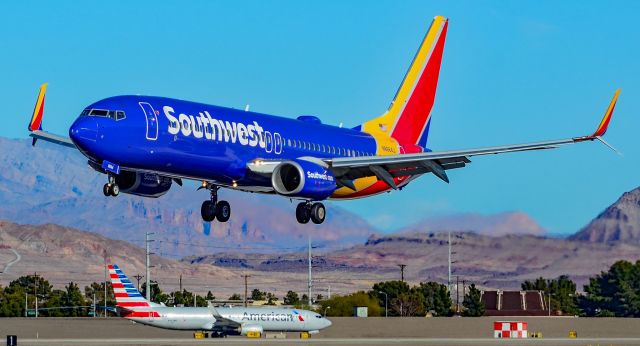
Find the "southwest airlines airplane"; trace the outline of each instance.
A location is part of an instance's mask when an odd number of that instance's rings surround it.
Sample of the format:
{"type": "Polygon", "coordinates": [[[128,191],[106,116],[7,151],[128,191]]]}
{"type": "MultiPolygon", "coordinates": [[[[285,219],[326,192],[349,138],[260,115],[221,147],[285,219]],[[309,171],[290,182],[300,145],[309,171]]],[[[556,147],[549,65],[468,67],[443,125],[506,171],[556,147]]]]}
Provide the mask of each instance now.
{"type": "Polygon", "coordinates": [[[120,192],[147,197],[158,197],[166,193],[174,182],[181,186],[183,179],[201,181],[201,188],[210,190],[210,199],[202,202],[201,213],[203,220],[226,222],[231,214],[230,203],[218,199],[218,191],[221,187],[256,193],[275,194],[300,201],[296,209],[296,217],[299,223],[323,223],[326,213],[322,200],[362,198],[401,188],[417,177],[430,173],[448,183],[447,170],[465,167],[473,156],[555,148],[563,145],[596,140],[602,141],[610,121],[620,90],[617,90],[596,131],[590,135],[556,140],[462,150],[433,151],[427,148],[429,130],[448,24],[448,20],[438,15],[433,21],[388,110],[382,115],[353,128],[345,128],[322,124],[318,117],[305,115],[294,119],[162,97],[142,96],[117,96],[104,99],[87,106],[71,126],[68,139],[43,131],[42,124],[46,84],[41,87],[29,129],[34,143],[40,139],[79,149],[88,159],[89,166],[109,177],[103,189],[104,196],[117,196],[120,192]]]}
{"type": "Polygon", "coordinates": [[[170,307],[146,301],[118,265],[110,264],[108,267],[116,301],[116,310],[121,317],[143,324],[166,329],[202,331],[214,331],[218,336],[239,335],[258,337],[266,331],[289,332],[305,332],[314,334],[331,325],[331,321],[314,312],[300,309],[270,308],[214,307],[170,307]]]}

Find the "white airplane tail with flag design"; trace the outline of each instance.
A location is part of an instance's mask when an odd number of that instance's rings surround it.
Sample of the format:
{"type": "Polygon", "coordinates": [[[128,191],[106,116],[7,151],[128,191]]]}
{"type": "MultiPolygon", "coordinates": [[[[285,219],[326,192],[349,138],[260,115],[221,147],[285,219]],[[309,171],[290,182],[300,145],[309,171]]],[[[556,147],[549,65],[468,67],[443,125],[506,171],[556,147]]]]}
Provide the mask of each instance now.
{"type": "Polygon", "coordinates": [[[116,301],[116,305],[122,317],[130,318],[133,317],[147,318],[160,317],[158,313],[153,310],[153,304],[146,300],[120,268],[115,264],[110,264],[108,267],[111,281],[113,288],[116,301]]]}

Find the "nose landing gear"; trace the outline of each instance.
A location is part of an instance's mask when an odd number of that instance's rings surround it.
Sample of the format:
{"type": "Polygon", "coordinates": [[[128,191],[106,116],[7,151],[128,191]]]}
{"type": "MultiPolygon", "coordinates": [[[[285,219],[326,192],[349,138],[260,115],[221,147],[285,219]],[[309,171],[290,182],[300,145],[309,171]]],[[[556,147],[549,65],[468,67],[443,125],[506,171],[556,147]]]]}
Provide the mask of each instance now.
{"type": "Polygon", "coordinates": [[[103,187],[103,194],[108,197],[108,196],[112,196],[114,197],[119,195],[119,186],[116,184],[115,179],[112,175],[109,175],[108,179],[108,183],[106,183],[103,187]]]}
{"type": "Polygon", "coordinates": [[[316,224],[321,224],[324,222],[326,215],[326,210],[323,204],[318,202],[314,203],[308,201],[299,203],[296,209],[296,218],[299,223],[304,224],[308,223],[310,220],[316,224]]]}
{"type": "Polygon", "coordinates": [[[210,222],[217,218],[217,220],[224,223],[228,221],[230,217],[231,211],[230,204],[226,201],[222,200],[218,201],[217,191],[218,193],[219,186],[213,185],[208,183],[204,183],[202,187],[209,190],[211,194],[210,200],[204,201],[201,207],[201,214],[203,221],[210,222]]]}

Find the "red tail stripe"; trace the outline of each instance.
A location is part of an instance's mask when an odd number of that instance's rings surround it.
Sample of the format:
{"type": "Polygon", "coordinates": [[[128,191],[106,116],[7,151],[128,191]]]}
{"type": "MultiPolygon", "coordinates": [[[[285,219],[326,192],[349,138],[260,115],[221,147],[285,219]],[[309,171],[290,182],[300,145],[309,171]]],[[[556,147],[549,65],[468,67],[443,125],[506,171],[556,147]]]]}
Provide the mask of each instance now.
{"type": "Polygon", "coordinates": [[[121,283],[112,283],[113,288],[124,288],[124,285],[121,283]]]}
{"type": "Polygon", "coordinates": [[[433,107],[435,99],[436,91],[446,35],[448,25],[448,21],[446,21],[437,42],[427,63],[401,115],[391,136],[396,139],[401,143],[409,143],[414,144],[418,142],[433,107]]]}

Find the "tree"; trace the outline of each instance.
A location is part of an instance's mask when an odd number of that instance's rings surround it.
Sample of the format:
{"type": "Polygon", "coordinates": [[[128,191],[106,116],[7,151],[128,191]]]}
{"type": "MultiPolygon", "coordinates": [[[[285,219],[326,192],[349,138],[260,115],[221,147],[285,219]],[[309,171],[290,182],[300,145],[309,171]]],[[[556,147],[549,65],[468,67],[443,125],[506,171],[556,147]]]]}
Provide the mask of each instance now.
{"type": "Polygon", "coordinates": [[[251,299],[255,301],[261,301],[266,299],[266,292],[261,291],[258,289],[253,289],[251,293],[251,299]]]}
{"type": "MultiPolygon", "coordinates": [[[[151,301],[157,303],[167,303],[170,299],[170,295],[163,293],[160,287],[156,281],[152,280],[150,282],[151,289],[150,294],[151,301]]],[[[147,289],[145,281],[141,286],[141,292],[140,292],[143,297],[146,297],[146,291],[147,289]]]]}
{"type": "Polygon", "coordinates": [[[464,296],[463,307],[464,307],[463,314],[465,316],[478,317],[484,315],[485,309],[484,305],[481,300],[481,295],[480,291],[476,288],[475,284],[471,284],[468,293],[464,296]]]}
{"type": "Polygon", "coordinates": [[[293,291],[289,290],[283,300],[284,304],[287,305],[299,305],[300,303],[300,299],[297,293],[293,291]]]}
{"type": "Polygon", "coordinates": [[[551,305],[554,310],[562,312],[564,314],[570,314],[574,315],[578,313],[578,309],[576,305],[576,284],[566,275],[562,275],[557,278],[552,280],[548,280],[541,277],[538,278],[534,281],[525,281],[521,284],[522,290],[532,290],[544,292],[546,301],[551,297],[551,305]]]}
{"type": "MultiPolygon", "coordinates": [[[[380,307],[384,309],[385,303],[385,298],[388,298],[388,304],[391,304],[399,295],[404,293],[407,294],[409,293],[411,288],[406,282],[398,280],[394,280],[392,281],[386,281],[377,283],[373,285],[372,289],[372,293],[378,298],[380,307]],[[385,297],[385,294],[379,292],[384,292],[387,296],[385,297]]],[[[399,316],[400,309],[396,310],[392,308],[391,311],[390,309],[391,315],[399,316]]],[[[388,306],[392,307],[392,305],[388,306]]]]}
{"type": "Polygon", "coordinates": [[[25,296],[25,289],[19,285],[10,286],[4,287],[4,290],[0,291],[0,317],[21,317],[25,316],[24,302],[25,296]]]}
{"type": "Polygon", "coordinates": [[[175,291],[170,294],[171,300],[172,305],[177,306],[177,305],[186,306],[194,306],[194,295],[192,292],[188,291],[184,288],[183,291],[175,291]]]}
{"type": "MultiPolygon", "coordinates": [[[[95,295],[95,302],[97,307],[96,310],[96,314],[102,313],[97,309],[102,309],[104,302],[104,293],[105,283],[103,282],[100,283],[94,282],[89,285],[90,286],[85,286],[84,290],[86,299],[93,304],[94,293],[95,295]]],[[[112,307],[116,305],[115,298],[112,287],[111,283],[106,283],[107,291],[107,298],[106,305],[112,307]]],[[[113,312],[109,311],[109,314],[113,314],[113,312]]]]}
{"type": "Polygon", "coordinates": [[[267,302],[266,305],[276,305],[276,303],[274,302],[278,301],[278,298],[273,293],[269,292],[266,295],[267,302]]]}
{"type": "Polygon", "coordinates": [[[212,293],[211,291],[208,291],[206,296],[205,299],[209,301],[215,300],[216,298],[212,293]]]}
{"type": "MultiPolygon", "coordinates": [[[[65,286],[66,291],[64,294],[64,306],[69,307],[85,306],[86,304],[81,291],[77,284],[71,282],[65,286]]],[[[82,312],[87,308],[74,308],[66,311],[68,312],[64,316],[70,316],[74,317],[81,316],[86,316],[86,312],[82,312]]]]}
{"type": "Polygon", "coordinates": [[[239,295],[241,294],[235,293],[231,295],[228,299],[229,300],[242,300],[241,296],[239,295]]]}
{"type": "Polygon", "coordinates": [[[425,313],[431,311],[435,312],[435,316],[450,316],[453,314],[452,307],[452,302],[449,291],[446,285],[435,282],[428,282],[424,283],[420,283],[417,289],[423,296],[423,308],[425,313]]]}
{"type": "Polygon", "coordinates": [[[539,291],[543,291],[547,292],[548,289],[547,280],[542,277],[538,277],[535,281],[527,281],[529,280],[524,281],[521,285],[522,290],[539,291]]]}
{"type": "Polygon", "coordinates": [[[391,304],[392,310],[395,314],[403,317],[410,316],[424,315],[424,298],[420,292],[416,289],[412,289],[408,292],[401,293],[395,298],[391,299],[391,304]]]}
{"type": "Polygon", "coordinates": [[[579,303],[584,313],[589,316],[640,317],[640,261],[633,263],[626,261],[618,261],[612,265],[608,272],[601,272],[598,276],[589,279],[589,284],[584,286],[585,296],[580,298],[579,303]]]}
{"type": "Polygon", "coordinates": [[[316,310],[322,314],[326,311],[327,316],[354,316],[354,307],[368,307],[368,316],[380,316],[384,311],[380,306],[377,298],[374,294],[361,291],[344,296],[334,296],[330,299],[326,299],[320,302],[320,307],[316,310]]]}

